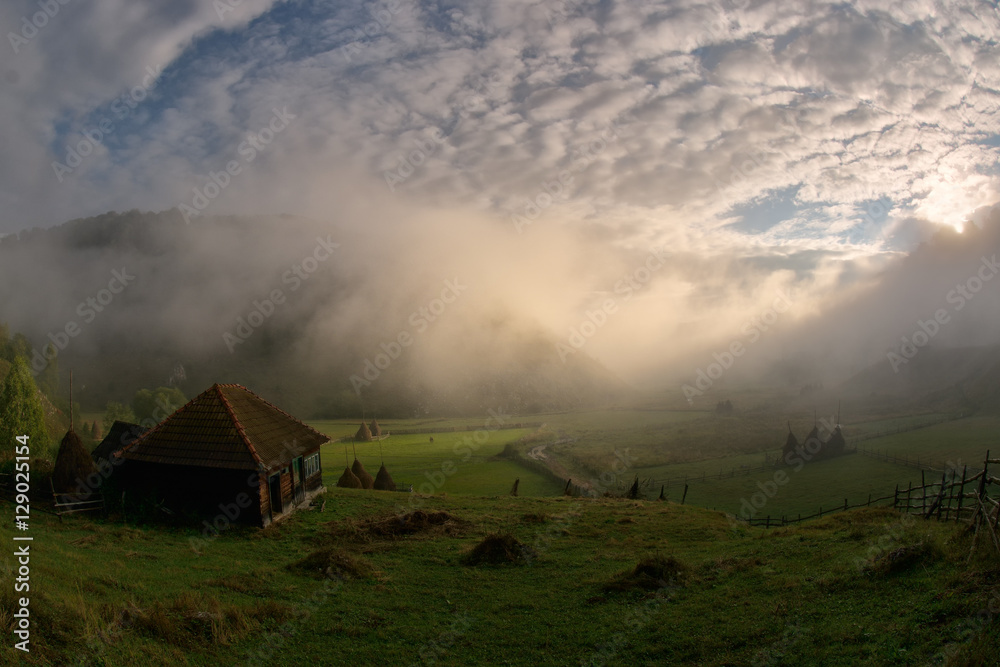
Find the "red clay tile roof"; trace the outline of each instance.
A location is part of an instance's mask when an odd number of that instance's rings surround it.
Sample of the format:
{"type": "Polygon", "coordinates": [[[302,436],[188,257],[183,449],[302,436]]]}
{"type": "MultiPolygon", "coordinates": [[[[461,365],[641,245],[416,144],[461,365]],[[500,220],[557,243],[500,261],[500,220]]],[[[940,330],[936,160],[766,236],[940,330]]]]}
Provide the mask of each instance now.
{"type": "Polygon", "coordinates": [[[239,385],[233,384],[216,384],[192,400],[122,451],[121,456],[128,460],[170,464],[246,470],[272,470],[284,467],[294,458],[316,450],[330,439],[239,385]]]}

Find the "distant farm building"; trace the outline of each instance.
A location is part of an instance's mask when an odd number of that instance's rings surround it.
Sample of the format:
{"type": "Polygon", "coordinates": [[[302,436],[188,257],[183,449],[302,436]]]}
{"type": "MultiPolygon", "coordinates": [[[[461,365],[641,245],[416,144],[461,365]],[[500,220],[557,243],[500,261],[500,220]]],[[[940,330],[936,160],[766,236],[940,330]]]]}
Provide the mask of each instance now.
{"type": "Polygon", "coordinates": [[[115,455],[148,431],[150,430],[140,425],[116,420],[106,436],[90,454],[95,463],[106,461],[114,462],[115,455]]]}
{"type": "Polygon", "coordinates": [[[128,495],[151,497],[173,512],[226,513],[230,521],[266,526],[298,507],[308,504],[312,497],[324,490],[319,449],[330,439],[240,385],[217,384],[196,397],[165,420],[114,455],[123,459],[121,479],[128,495]]]}

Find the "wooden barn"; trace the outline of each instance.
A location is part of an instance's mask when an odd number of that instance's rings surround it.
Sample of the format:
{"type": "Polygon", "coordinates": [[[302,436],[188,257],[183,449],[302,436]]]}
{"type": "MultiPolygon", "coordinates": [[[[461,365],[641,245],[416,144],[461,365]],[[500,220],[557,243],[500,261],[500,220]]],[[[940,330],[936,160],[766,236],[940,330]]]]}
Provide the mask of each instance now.
{"type": "Polygon", "coordinates": [[[141,425],[116,420],[103,440],[91,453],[92,460],[98,464],[102,461],[112,461],[115,455],[149,430],[141,425]]]}
{"type": "Polygon", "coordinates": [[[121,479],[127,493],[150,497],[172,512],[185,512],[225,514],[229,520],[265,526],[309,502],[313,496],[323,491],[319,448],[330,439],[241,386],[234,384],[215,384],[116,454],[123,459],[121,479]]]}

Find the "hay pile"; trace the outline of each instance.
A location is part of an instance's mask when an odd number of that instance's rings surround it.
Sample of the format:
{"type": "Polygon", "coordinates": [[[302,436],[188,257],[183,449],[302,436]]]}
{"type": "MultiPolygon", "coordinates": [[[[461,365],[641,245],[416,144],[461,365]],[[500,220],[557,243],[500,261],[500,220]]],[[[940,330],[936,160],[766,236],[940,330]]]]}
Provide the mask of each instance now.
{"type": "Polygon", "coordinates": [[[379,438],[382,436],[382,432],[377,420],[373,418],[369,428],[371,436],[374,438],[379,438]]]}
{"type": "Polygon", "coordinates": [[[522,543],[509,533],[490,533],[461,559],[464,564],[472,566],[484,564],[500,565],[507,564],[524,564],[530,562],[537,554],[533,549],[522,543]]]}
{"type": "Polygon", "coordinates": [[[382,464],[376,476],[372,487],[377,490],[388,491],[396,491],[396,486],[392,478],[383,464],[382,464]]]}
{"type": "Polygon", "coordinates": [[[361,484],[361,488],[368,489],[373,489],[374,480],[370,474],[365,469],[359,460],[355,458],[351,468],[352,471],[361,484]]]}
{"type": "Polygon", "coordinates": [[[362,422],[354,438],[355,441],[364,442],[369,442],[373,440],[371,431],[369,429],[368,425],[362,422]]]}
{"type": "Polygon", "coordinates": [[[345,467],[345,470],[339,479],[336,486],[342,488],[353,488],[358,489],[363,488],[362,483],[352,471],[350,467],[345,467]]]}
{"type": "Polygon", "coordinates": [[[432,511],[416,510],[406,514],[388,517],[371,519],[364,522],[359,526],[363,532],[379,537],[396,537],[431,531],[437,529],[450,534],[460,532],[467,522],[445,511],[432,511]]]}
{"type": "Polygon", "coordinates": [[[926,565],[940,559],[941,555],[940,549],[927,542],[921,541],[911,544],[905,545],[885,551],[873,558],[863,567],[863,571],[868,575],[884,577],[912,570],[919,565],[926,565]]]}
{"type": "Polygon", "coordinates": [[[657,556],[641,560],[632,571],[623,573],[613,581],[604,586],[604,591],[621,591],[640,590],[653,591],[667,586],[682,585],[687,579],[689,575],[689,567],[672,556],[665,557],[657,556]]]}
{"type": "Polygon", "coordinates": [[[55,462],[52,478],[53,487],[57,493],[76,493],[80,492],[88,495],[93,489],[86,489],[86,479],[92,474],[98,472],[90,455],[83,446],[79,436],[71,429],[66,434],[61,442],[55,462]]]}
{"type": "Polygon", "coordinates": [[[287,569],[299,571],[312,576],[321,577],[347,579],[365,579],[373,577],[375,573],[374,568],[363,560],[339,549],[332,548],[316,551],[299,561],[289,565],[287,569]]]}

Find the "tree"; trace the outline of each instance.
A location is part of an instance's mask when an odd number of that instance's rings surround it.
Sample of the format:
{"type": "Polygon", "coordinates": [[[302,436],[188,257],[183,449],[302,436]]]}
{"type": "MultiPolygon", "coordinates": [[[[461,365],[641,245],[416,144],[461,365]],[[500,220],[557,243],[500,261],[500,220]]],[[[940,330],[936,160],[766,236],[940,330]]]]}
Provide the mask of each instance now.
{"type": "Polygon", "coordinates": [[[142,389],[137,392],[132,402],[132,408],[136,418],[144,425],[151,421],[153,426],[161,421],[187,402],[183,393],[177,387],[160,387],[154,390],[142,389]]]}
{"type": "Polygon", "coordinates": [[[12,452],[16,442],[15,437],[28,435],[31,451],[37,455],[47,451],[49,447],[49,438],[46,431],[44,411],[40,396],[25,358],[16,357],[0,391],[0,451],[4,452],[3,459],[8,458],[5,453],[12,452]]]}
{"type": "Polygon", "coordinates": [[[109,401],[106,407],[106,412],[103,421],[104,425],[109,425],[108,428],[116,421],[121,421],[129,423],[136,423],[137,419],[131,408],[115,401],[109,401]]]}

